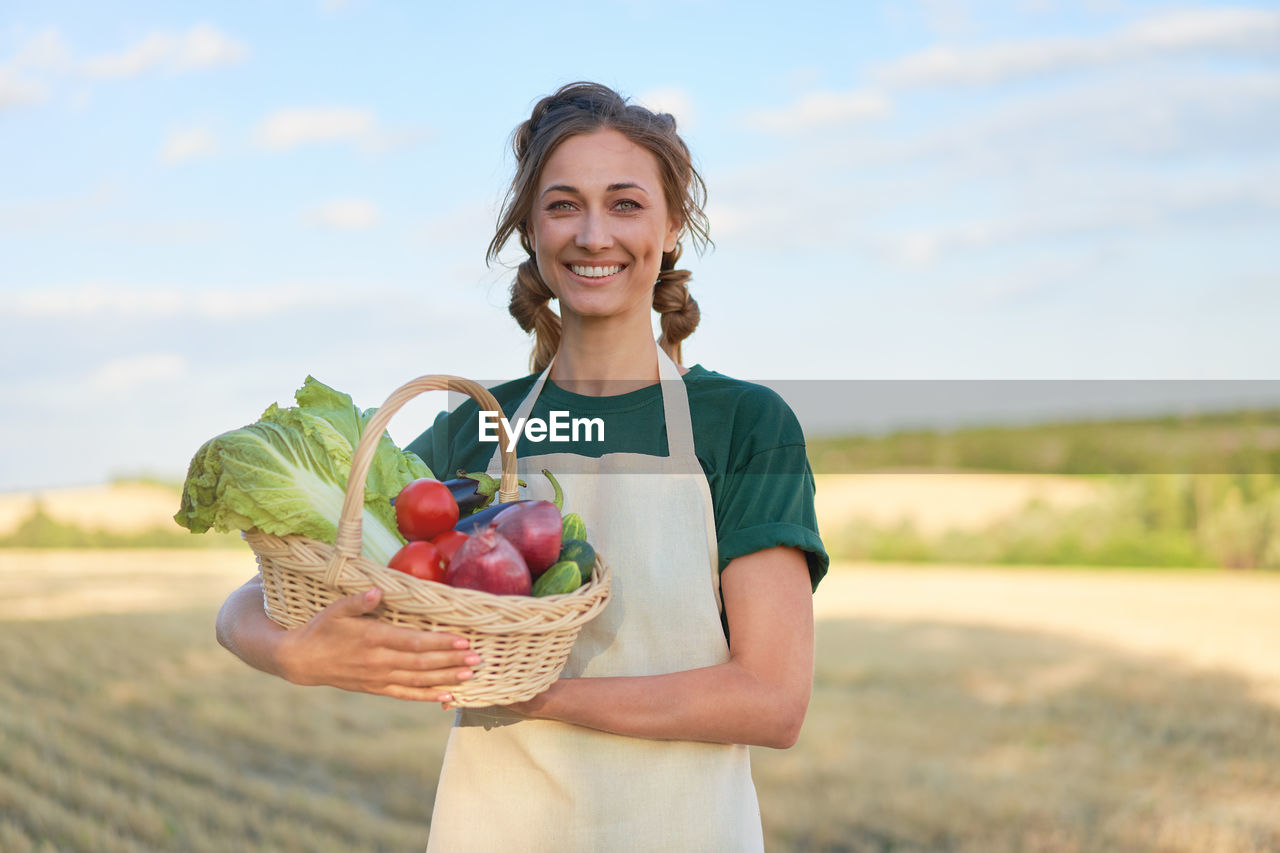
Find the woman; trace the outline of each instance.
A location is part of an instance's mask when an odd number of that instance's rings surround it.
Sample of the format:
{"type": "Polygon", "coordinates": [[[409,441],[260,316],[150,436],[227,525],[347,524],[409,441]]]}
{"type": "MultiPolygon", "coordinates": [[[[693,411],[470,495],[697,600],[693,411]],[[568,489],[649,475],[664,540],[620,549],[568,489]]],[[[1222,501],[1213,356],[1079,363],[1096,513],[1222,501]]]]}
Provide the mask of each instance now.
{"type": "MultiPolygon", "coordinates": [[[[515,233],[528,254],[512,287],[511,314],[537,337],[532,376],[493,389],[512,421],[560,410],[602,421],[604,436],[562,445],[520,444],[521,476],[539,497],[541,468],[553,470],[564,486],[566,509],[582,513],[592,541],[614,569],[610,606],[582,630],[561,678],[540,696],[514,706],[459,711],[450,737],[432,821],[431,850],[762,850],[760,817],[749,769],[748,744],[784,748],[794,744],[807,707],[813,672],[812,590],[827,566],[813,515],[813,487],[796,418],[773,392],[700,368],[680,368],[680,343],[699,321],[684,271],[675,269],[682,236],[706,240],[700,181],[672,118],[629,104],[608,88],[580,82],[541,100],[513,137],[518,169],[489,255],[492,259],[515,233]],[[655,346],[651,326],[652,309],[661,312],[662,337],[655,346]]],[[[449,689],[482,664],[455,637],[410,632],[358,618],[376,606],[377,592],[341,600],[295,631],[281,631],[262,615],[261,595],[252,582],[231,597],[219,619],[219,638],[249,663],[293,680],[449,704],[449,689]]],[[[496,447],[478,441],[476,404],[468,403],[445,415],[411,446],[436,472],[498,468],[496,447]]]]}

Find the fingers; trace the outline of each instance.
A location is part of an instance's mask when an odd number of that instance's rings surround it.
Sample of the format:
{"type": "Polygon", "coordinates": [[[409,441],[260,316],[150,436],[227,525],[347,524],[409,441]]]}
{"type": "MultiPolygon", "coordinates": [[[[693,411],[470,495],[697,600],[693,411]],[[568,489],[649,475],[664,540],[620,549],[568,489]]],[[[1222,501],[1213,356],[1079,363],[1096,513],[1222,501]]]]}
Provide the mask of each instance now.
{"type": "Polygon", "coordinates": [[[415,688],[433,688],[439,690],[446,690],[451,687],[456,687],[465,682],[471,680],[475,677],[474,671],[468,668],[446,668],[441,670],[425,671],[399,671],[391,673],[389,681],[393,684],[404,687],[415,688]]]}
{"type": "Polygon", "coordinates": [[[452,694],[447,690],[428,688],[416,688],[399,685],[389,685],[384,690],[376,691],[380,695],[408,701],[427,702],[440,702],[444,708],[445,703],[451,702],[453,698],[452,694]]]}
{"type": "Polygon", "coordinates": [[[344,689],[390,696],[406,700],[440,702],[443,706],[453,699],[449,689],[470,680],[484,663],[466,638],[451,633],[426,631],[395,625],[368,618],[382,601],[381,591],[376,588],[335,600],[304,627],[290,634],[294,675],[289,679],[302,684],[324,684],[344,689]]]}
{"type": "Polygon", "coordinates": [[[453,634],[439,632],[425,631],[378,622],[368,628],[370,641],[387,648],[410,653],[419,653],[450,650],[467,650],[471,646],[466,638],[453,634]]]}
{"type": "Polygon", "coordinates": [[[350,595],[333,602],[324,609],[334,616],[343,616],[352,617],[361,616],[373,611],[381,599],[381,591],[375,587],[367,591],[350,595]]]}
{"type": "MultiPolygon", "coordinates": [[[[423,652],[450,649],[464,650],[469,648],[469,642],[461,636],[442,632],[424,631],[380,622],[376,622],[366,628],[367,638],[371,645],[380,645],[407,652],[423,652]]],[[[332,616],[355,617],[367,615],[376,609],[381,600],[381,592],[377,587],[367,591],[347,596],[332,603],[325,608],[332,616]]]]}
{"type": "Polygon", "coordinates": [[[450,652],[446,653],[425,653],[420,655],[404,653],[395,653],[379,657],[372,668],[386,672],[386,681],[413,686],[422,686],[459,683],[474,678],[475,670],[484,663],[479,655],[469,652],[450,652]]]}

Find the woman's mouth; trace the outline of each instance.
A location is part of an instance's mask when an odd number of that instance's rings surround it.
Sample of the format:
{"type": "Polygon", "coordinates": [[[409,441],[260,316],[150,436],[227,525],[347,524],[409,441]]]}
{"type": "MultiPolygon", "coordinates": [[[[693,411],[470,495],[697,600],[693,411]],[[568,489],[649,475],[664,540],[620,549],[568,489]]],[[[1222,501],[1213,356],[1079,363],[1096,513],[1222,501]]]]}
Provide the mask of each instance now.
{"type": "Polygon", "coordinates": [[[625,265],[614,264],[612,265],[591,265],[567,264],[568,269],[576,275],[588,279],[601,279],[609,277],[618,273],[625,268],[625,265]]]}

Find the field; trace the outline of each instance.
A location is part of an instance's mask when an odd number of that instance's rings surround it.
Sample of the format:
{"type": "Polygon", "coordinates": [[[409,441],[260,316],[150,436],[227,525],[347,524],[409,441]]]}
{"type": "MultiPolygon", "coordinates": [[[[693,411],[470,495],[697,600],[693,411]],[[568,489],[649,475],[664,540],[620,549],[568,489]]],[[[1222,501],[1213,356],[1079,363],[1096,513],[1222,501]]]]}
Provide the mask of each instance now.
{"type": "MultiPolygon", "coordinates": [[[[1280,647],[1280,576],[1253,573],[1018,570],[841,564],[817,593],[818,678],[804,733],[791,751],[755,750],[752,759],[771,851],[913,850],[1280,850],[1280,664],[1270,651],[1280,647]]],[[[9,550],[0,557],[0,851],[422,850],[449,716],[438,708],[277,682],[240,664],[213,642],[213,618],[222,597],[252,571],[248,552],[9,550]]]]}
{"type": "Polygon", "coordinates": [[[45,490],[38,494],[27,492],[0,494],[0,535],[11,534],[34,510],[38,503],[51,518],[64,523],[74,523],[86,529],[105,529],[118,533],[138,533],[158,527],[175,528],[172,519],[179,506],[180,488],[151,482],[121,482],[106,486],[65,487],[45,490]]]}

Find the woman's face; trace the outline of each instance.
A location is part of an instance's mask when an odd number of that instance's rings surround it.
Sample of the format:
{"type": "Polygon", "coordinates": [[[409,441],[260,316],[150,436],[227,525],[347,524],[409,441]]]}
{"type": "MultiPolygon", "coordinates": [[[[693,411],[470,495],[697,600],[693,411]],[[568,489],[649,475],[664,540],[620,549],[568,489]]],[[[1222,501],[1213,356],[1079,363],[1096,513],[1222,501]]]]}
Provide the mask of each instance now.
{"type": "Polygon", "coordinates": [[[648,324],[654,286],[659,272],[663,252],[674,250],[681,225],[667,209],[657,160],[653,154],[615,130],[607,129],[571,137],[559,144],[545,163],[529,219],[530,237],[539,271],[547,285],[559,299],[561,316],[567,321],[586,318],[620,317],[648,324]]]}

